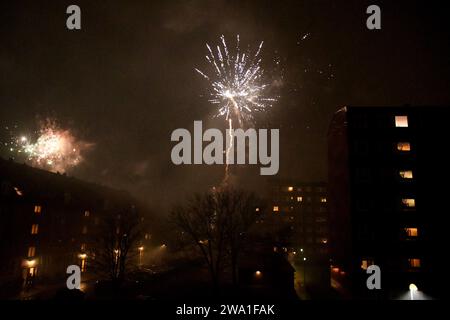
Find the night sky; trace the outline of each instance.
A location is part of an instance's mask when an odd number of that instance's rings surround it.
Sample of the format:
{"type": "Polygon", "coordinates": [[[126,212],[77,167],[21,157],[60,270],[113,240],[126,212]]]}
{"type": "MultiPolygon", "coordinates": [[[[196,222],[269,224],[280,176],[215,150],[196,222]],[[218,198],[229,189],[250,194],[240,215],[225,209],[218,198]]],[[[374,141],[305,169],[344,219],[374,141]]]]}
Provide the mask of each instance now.
{"type": "MultiPolygon", "coordinates": [[[[80,178],[128,190],[145,199],[157,210],[164,212],[175,202],[196,190],[201,191],[219,183],[223,177],[223,166],[174,166],[170,159],[170,133],[177,128],[192,128],[194,120],[204,120],[204,126],[225,128],[223,119],[212,119],[215,110],[204,96],[206,83],[193,69],[205,67],[206,43],[217,44],[222,33],[232,44],[238,33],[242,44],[254,47],[264,40],[263,58],[268,67],[277,59],[281,70],[275,75],[279,100],[270,111],[263,115],[259,127],[280,128],[281,144],[279,177],[313,181],[326,180],[327,129],[333,112],[343,105],[450,105],[450,58],[448,12],[438,2],[422,1],[224,1],[17,1],[1,1],[0,8],[0,122],[1,127],[17,125],[21,128],[35,127],[37,119],[52,117],[63,127],[70,128],[76,136],[95,145],[85,155],[85,161],[68,173],[80,178]],[[66,7],[71,4],[80,5],[82,13],[82,31],[66,30],[66,7]],[[382,13],[382,30],[371,31],[366,28],[366,7],[371,4],[380,5],[382,13]]],[[[267,178],[259,176],[259,166],[235,169],[234,182],[256,189],[262,188],[267,178]]]]}

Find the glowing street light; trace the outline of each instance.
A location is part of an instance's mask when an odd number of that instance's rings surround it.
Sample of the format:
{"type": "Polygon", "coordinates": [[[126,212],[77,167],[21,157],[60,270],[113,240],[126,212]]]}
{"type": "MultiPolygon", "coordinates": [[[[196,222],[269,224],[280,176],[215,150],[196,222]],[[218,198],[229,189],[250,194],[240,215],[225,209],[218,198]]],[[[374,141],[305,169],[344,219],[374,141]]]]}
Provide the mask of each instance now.
{"type": "Polygon", "coordinates": [[[116,264],[119,258],[119,250],[117,249],[114,250],[114,256],[115,262],[116,264]]]}
{"type": "Polygon", "coordinates": [[[416,285],[412,283],[409,286],[410,293],[411,299],[412,300],[414,300],[414,292],[418,291],[418,289],[416,285]]]}
{"type": "Polygon", "coordinates": [[[86,270],[86,262],[87,254],[83,253],[79,254],[79,257],[81,261],[81,272],[85,272],[86,270]]]}
{"type": "Polygon", "coordinates": [[[145,247],[142,246],[138,247],[139,253],[139,266],[142,266],[142,257],[144,248],[145,247]]]}
{"type": "Polygon", "coordinates": [[[36,260],[27,260],[27,266],[31,268],[31,267],[35,266],[36,262],[36,260]]]}

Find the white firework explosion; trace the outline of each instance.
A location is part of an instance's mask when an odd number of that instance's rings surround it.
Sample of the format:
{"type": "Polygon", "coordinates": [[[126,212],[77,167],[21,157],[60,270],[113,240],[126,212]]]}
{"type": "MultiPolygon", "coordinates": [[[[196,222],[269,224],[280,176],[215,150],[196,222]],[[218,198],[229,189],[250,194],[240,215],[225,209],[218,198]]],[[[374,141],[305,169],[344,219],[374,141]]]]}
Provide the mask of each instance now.
{"type": "Polygon", "coordinates": [[[217,46],[215,50],[211,49],[210,45],[206,44],[208,52],[206,59],[212,70],[210,73],[203,72],[196,68],[195,70],[211,83],[210,97],[209,101],[213,104],[218,106],[217,116],[224,116],[227,120],[235,118],[242,127],[243,121],[252,121],[255,112],[262,111],[271,106],[277,99],[269,96],[267,91],[269,84],[264,82],[260,55],[263,45],[262,41],[254,54],[249,51],[241,52],[239,35],[237,35],[236,46],[234,52],[229,51],[223,34],[220,38],[222,43],[217,46]]]}

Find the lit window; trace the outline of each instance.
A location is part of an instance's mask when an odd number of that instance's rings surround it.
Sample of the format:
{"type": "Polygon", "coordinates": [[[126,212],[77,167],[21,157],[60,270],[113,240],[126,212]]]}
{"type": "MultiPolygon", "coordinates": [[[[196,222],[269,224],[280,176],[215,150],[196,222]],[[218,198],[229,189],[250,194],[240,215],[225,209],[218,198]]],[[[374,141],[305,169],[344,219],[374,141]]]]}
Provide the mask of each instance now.
{"type": "Polygon", "coordinates": [[[90,211],[86,210],[84,213],[85,218],[86,217],[89,217],[90,215],[90,211]]]}
{"type": "Polygon", "coordinates": [[[302,202],[303,201],[303,197],[302,196],[298,196],[297,198],[297,202],[302,202]]]}
{"type": "Polygon", "coordinates": [[[87,232],[87,226],[83,226],[82,230],[82,234],[86,234],[87,232]]]}
{"type": "Polygon", "coordinates": [[[23,192],[19,189],[20,188],[14,187],[14,189],[17,195],[19,196],[23,196],[23,192]]]}
{"type": "Polygon", "coordinates": [[[279,211],[279,207],[278,206],[274,206],[273,209],[274,212],[278,212],[279,211]]]}
{"type": "Polygon", "coordinates": [[[399,174],[401,178],[406,179],[413,179],[413,172],[410,170],[406,170],[408,171],[399,171],[399,174]]]}
{"type": "Polygon", "coordinates": [[[325,203],[327,202],[327,198],[325,197],[321,197],[320,202],[325,203]]]}
{"type": "Polygon", "coordinates": [[[418,229],[416,228],[405,228],[405,231],[408,237],[417,237],[418,235],[418,229]]]}
{"type": "Polygon", "coordinates": [[[396,127],[408,127],[408,117],[406,116],[395,116],[395,123],[396,127]]]}
{"type": "Polygon", "coordinates": [[[35,205],[34,208],[34,213],[41,213],[41,206],[37,205],[35,205]]]}
{"type": "Polygon", "coordinates": [[[367,270],[368,266],[368,264],[367,260],[362,260],[361,267],[363,270],[367,270]]]}
{"type": "Polygon", "coordinates": [[[288,189],[289,192],[291,192],[295,189],[291,186],[289,186],[288,189]]]}
{"type": "Polygon", "coordinates": [[[28,257],[34,257],[35,255],[35,249],[37,248],[33,247],[29,247],[28,250],[28,257]]]}
{"type": "Polygon", "coordinates": [[[402,205],[405,207],[410,208],[414,208],[415,206],[415,199],[409,198],[407,199],[402,199],[402,205]]]}
{"type": "Polygon", "coordinates": [[[374,261],[371,259],[363,259],[361,262],[361,269],[366,270],[369,266],[374,264],[374,261]]]}
{"type": "Polygon", "coordinates": [[[421,260],[417,258],[410,258],[412,259],[408,259],[409,266],[412,268],[420,268],[421,264],[421,260]]]}
{"type": "Polygon", "coordinates": [[[397,145],[397,149],[398,151],[407,152],[411,151],[411,146],[409,142],[398,142],[397,145]]]}
{"type": "Polygon", "coordinates": [[[39,225],[37,224],[33,224],[31,228],[31,234],[38,234],[39,225]]]}

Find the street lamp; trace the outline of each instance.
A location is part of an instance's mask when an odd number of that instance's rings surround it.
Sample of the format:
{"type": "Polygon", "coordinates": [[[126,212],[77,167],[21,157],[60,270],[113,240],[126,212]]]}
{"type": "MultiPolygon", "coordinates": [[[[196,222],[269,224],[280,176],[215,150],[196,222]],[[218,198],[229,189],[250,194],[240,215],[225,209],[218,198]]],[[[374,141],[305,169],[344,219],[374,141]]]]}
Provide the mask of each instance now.
{"type": "Polygon", "coordinates": [[[34,267],[36,263],[36,260],[27,260],[27,266],[30,268],[34,267]]]}
{"type": "Polygon", "coordinates": [[[119,251],[120,250],[116,249],[114,251],[114,258],[116,264],[119,258],[119,251]]]}
{"type": "Polygon", "coordinates": [[[142,266],[142,257],[144,248],[145,247],[141,246],[138,248],[139,252],[139,266],[142,266]]]}
{"type": "Polygon", "coordinates": [[[87,254],[83,253],[79,254],[79,256],[81,260],[81,272],[85,272],[86,270],[86,262],[87,254]]]}
{"type": "Polygon", "coordinates": [[[414,300],[414,292],[418,291],[418,290],[417,286],[413,283],[412,282],[409,286],[411,300],[414,300]]]}
{"type": "Polygon", "coordinates": [[[306,262],[307,258],[305,257],[303,257],[303,262],[304,260],[303,267],[303,272],[304,280],[303,278],[304,282],[304,286],[306,289],[306,262]]]}

